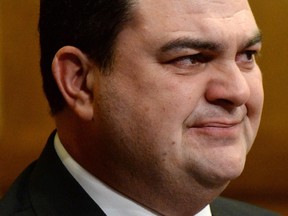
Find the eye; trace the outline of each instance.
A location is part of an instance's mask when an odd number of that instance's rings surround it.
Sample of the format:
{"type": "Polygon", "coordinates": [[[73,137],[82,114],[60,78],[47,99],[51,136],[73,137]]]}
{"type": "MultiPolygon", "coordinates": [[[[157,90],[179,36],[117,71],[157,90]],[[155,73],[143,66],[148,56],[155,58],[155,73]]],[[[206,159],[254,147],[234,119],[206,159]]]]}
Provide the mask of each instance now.
{"type": "Polygon", "coordinates": [[[197,53],[197,54],[185,56],[179,57],[174,59],[167,62],[169,64],[171,64],[181,69],[187,69],[202,65],[203,64],[208,62],[212,60],[212,56],[206,55],[202,53],[197,53]]]}
{"type": "Polygon", "coordinates": [[[245,63],[243,64],[250,63],[254,63],[255,59],[255,57],[258,53],[258,51],[254,50],[247,50],[245,51],[240,53],[236,55],[236,62],[241,64],[245,63]]]}

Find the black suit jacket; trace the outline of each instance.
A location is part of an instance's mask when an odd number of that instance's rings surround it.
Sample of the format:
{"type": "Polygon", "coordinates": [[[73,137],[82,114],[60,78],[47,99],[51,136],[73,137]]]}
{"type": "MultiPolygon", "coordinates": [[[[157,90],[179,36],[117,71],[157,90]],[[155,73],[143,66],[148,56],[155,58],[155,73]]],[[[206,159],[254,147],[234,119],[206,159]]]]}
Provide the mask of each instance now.
{"type": "MultiPolygon", "coordinates": [[[[105,214],[95,202],[88,195],[65,168],[55,151],[53,143],[55,133],[53,133],[48,140],[48,142],[44,150],[38,160],[30,165],[16,180],[8,192],[0,202],[0,216],[35,216],[33,215],[42,216],[105,216],[105,214]]],[[[218,198],[211,204],[211,208],[213,216],[258,216],[269,216],[278,215],[262,209],[243,203],[222,198],[218,198]]]]}

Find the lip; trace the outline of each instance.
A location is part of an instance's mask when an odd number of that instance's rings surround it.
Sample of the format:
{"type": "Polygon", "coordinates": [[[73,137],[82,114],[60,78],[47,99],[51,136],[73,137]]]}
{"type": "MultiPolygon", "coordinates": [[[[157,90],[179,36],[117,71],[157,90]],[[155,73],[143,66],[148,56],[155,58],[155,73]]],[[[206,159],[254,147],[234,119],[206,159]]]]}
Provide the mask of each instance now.
{"type": "Polygon", "coordinates": [[[241,123],[241,122],[226,123],[222,122],[206,122],[208,123],[203,123],[197,124],[191,127],[194,128],[230,128],[235,126],[241,123]]]}
{"type": "Polygon", "coordinates": [[[244,119],[240,120],[234,121],[207,121],[199,122],[189,127],[188,126],[189,130],[193,131],[193,132],[207,135],[217,137],[232,137],[239,135],[241,131],[241,126],[243,123],[244,119]]]}

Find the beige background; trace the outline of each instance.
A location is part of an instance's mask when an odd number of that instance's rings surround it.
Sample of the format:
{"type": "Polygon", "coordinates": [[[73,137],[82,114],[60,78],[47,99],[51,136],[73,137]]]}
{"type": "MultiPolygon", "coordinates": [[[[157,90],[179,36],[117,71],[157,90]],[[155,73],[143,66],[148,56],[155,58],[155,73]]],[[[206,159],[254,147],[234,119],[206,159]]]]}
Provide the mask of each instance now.
{"type": "Polygon", "coordinates": [[[38,12],[38,0],[0,0],[0,19],[2,24],[0,31],[0,48],[1,52],[0,65],[0,77],[2,77],[0,85],[1,91],[0,99],[1,103],[2,116],[0,123],[3,127],[0,137],[0,194],[4,192],[21,170],[29,164],[32,160],[36,159],[45,142],[47,137],[53,128],[53,123],[49,115],[48,107],[42,92],[39,68],[39,55],[37,26],[38,12]]]}
{"type": "MultiPolygon", "coordinates": [[[[36,159],[45,142],[47,137],[54,127],[52,119],[50,118],[47,104],[42,93],[39,68],[39,52],[37,35],[38,0],[0,0],[0,195],[5,192],[13,180],[32,160],[36,159]]],[[[271,1],[251,0],[251,5],[264,35],[264,45],[262,55],[258,61],[263,71],[265,92],[265,104],[262,123],[257,139],[249,156],[245,171],[242,176],[231,184],[224,194],[233,197],[268,207],[288,215],[288,132],[288,112],[288,29],[288,0],[271,1]]]]}

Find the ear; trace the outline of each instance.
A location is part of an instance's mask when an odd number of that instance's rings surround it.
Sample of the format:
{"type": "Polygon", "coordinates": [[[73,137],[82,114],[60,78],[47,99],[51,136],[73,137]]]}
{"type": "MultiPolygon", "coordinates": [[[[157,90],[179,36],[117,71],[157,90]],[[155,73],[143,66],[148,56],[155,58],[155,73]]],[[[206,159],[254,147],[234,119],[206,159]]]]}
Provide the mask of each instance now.
{"type": "Polygon", "coordinates": [[[52,70],[54,78],[55,79],[59,89],[65,99],[68,106],[81,118],[85,120],[89,120],[93,119],[93,86],[94,82],[93,67],[94,64],[88,58],[85,54],[75,47],[69,46],[65,46],[58,51],[55,56],[52,63],[52,70]]]}

